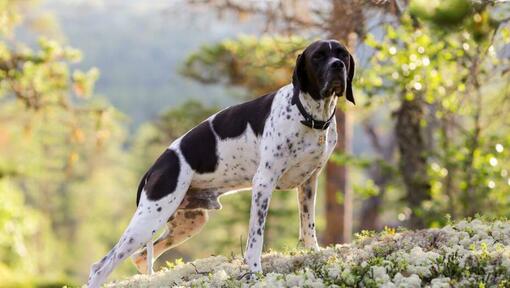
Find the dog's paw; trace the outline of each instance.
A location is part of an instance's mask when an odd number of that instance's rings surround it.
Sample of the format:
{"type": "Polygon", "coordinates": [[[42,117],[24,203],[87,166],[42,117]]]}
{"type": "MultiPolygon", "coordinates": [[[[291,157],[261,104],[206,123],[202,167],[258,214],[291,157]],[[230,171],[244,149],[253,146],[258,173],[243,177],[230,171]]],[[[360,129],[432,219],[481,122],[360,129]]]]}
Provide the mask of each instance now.
{"type": "Polygon", "coordinates": [[[314,252],[319,252],[321,248],[317,245],[319,244],[314,244],[316,245],[312,245],[309,247],[306,248],[309,249],[314,252]]]}
{"type": "Polygon", "coordinates": [[[298,247],[302,248],[308,250],[309,250],[313,252],[319,252],[320,250],[320,248],[317,242],[315,241],[314,241],[311,243],[305,243],[305,241],[301,239],[298,242],[297,248],[298,247]]]}

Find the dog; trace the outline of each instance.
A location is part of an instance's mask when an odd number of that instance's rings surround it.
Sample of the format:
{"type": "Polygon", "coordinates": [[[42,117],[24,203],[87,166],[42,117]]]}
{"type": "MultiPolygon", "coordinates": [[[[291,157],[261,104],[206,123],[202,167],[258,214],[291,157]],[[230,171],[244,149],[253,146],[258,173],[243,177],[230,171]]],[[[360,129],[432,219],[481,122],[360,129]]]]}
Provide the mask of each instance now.
{"type": "Polygon", "coordinates": [[[297,188],[300,216],[300,242],[307,248],[319,250],[315,228],[315,204],[318,176],[334,149],[337,139],[335,112],[337,101],[340,96],[355,104],[352,87],[355,65],[353,57],[343,45],[334,40],[320,40],[312,43],[297,57],[291,83],[274,92],[245,103],[229,107],[213,115],[173,142],[156,161],[142,178],[138,190],[136,211],[120,240],[105,257],[91,267],[87,287],[94,288],[99,287],[118,264],[131,255],[134,262],[140,272],[152,273],[152,261],[165,251],[182,243],[200,231],[208,219],[208,210],[222,208],[218,198],[224,194],[252,188],[252,196],[248,236],[245,255],[245,261],[252,273],[262,272],[261,258],[265,220],[273,190],[297,188]],[[166,230],[153,243],[153,235],[166,224],[166,230]]]}

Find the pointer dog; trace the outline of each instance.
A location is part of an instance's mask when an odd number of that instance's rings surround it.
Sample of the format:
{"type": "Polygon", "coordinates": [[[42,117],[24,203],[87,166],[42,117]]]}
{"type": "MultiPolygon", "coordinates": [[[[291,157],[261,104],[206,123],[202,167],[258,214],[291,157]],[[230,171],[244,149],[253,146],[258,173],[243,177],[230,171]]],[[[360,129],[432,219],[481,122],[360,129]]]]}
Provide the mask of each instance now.
{"type": "Polygon", "coordinates": [[[343,95],[354,104],[351,84],[355,66],[353,58],[344,46],[333,40],[313,42],[298,56],[291,83],[274,92],[245,103],[230,107],[213,115],[172,143],[143,177],[138,189],[137,210],[119,241],[105,257],[91,267],[88,286],[92,288],[99,287],[118,264],[130,255],[139,271],[151,273],[153,260],[167,250],[180,244],[200,231],[208,218],[207,210],[222,208],[217,198],[228,192],[252,188],[252,197],[248,235],[245,258],[251,272],[262,272],[261,257],[265,219],[273,190],[298,188],[298,197],[300,216],[300,239],[306,248],[318,249],[314,218],[318,174],[330,156],[337,142],[336,123],[334,115],[338,97],[343,95]],[[153,243],[152,236],[166,224],[165,232],[153,243]],[[146,245],[146,249],[138,250],[146,245]]]}

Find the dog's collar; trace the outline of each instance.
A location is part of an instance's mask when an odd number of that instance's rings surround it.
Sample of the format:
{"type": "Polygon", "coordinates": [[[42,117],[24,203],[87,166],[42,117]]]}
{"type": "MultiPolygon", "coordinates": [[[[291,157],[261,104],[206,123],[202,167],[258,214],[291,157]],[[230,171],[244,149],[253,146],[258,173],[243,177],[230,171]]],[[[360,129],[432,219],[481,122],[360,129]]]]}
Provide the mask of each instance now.
{"type": "Polygon", "coordinates": [[[301,120],[300,122],[304,125],[311,128],[321,130],[326,130],[329,126],[334,116],[335,116],[336,108],[335,109],[332,114],[328,119],[329,120],[323,121],[314,119],[312,115],[308,113],[302,104],[299,98],[299,93],[293,94],[293,98],[291,103],[296,105],[300,113],[305,119],[306,120],[301,120]]]}

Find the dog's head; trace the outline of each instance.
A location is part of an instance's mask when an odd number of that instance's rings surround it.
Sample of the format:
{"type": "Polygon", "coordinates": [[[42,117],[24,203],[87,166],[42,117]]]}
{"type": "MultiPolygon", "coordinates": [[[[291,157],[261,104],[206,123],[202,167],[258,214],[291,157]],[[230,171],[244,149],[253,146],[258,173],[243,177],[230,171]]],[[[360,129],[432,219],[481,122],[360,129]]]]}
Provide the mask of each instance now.
{"type": "Polygon", "coordinates": [[[320,100],[328,97],[345,95],[346,99],[350,101],[354,104],[355,103],[352,90],[352,81],[354,74],[355,65],[353,57],[344,46],[335,40],[320,40],[312,43],[298,56],[292,80],[295,93],[303,92],[307,93],[316,100],[320,100]]]}

